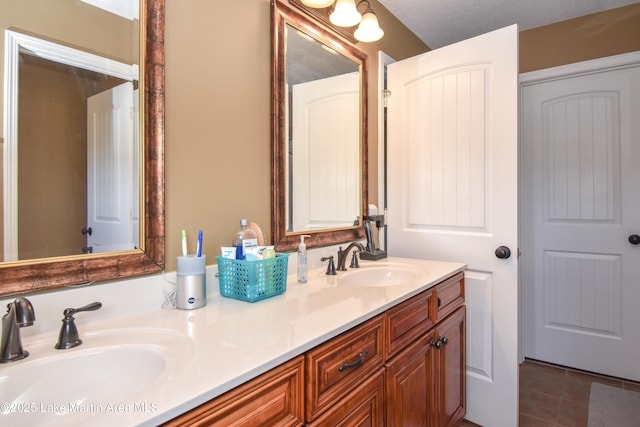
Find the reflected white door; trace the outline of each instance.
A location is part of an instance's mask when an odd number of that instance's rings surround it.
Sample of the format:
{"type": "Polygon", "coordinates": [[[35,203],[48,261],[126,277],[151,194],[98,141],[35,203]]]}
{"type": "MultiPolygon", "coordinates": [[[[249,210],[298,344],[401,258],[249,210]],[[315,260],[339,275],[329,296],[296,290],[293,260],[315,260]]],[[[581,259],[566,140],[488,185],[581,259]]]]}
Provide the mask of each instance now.
{"type": "Polygon", "coordinates": [[[518,351],[517,162],[518,112],[517,26],[511,26],[409,59],[390,64],[388,70],[390,96],[388,100],[388,245],[389,255],[463,262],[469,264],[466,273],[467,333],[467,419],[484,426],[512,427],[518,424],[518,351]],[[496,258],[495,251],[500,245],[511,249],[511,257],[504,259],[496,258]]]}
{"type": "Polygon", "coordinates": [[[640,381],[640,312],[637,307],[640,297],[640,245],[629,243],[629,235],[640,235],[640,167],[640,55],[635,54],[635,66],[612,64],[612,58],[550,70],[544,80],[527,82],[522,88],[523,216],[525,315],[525,356],[577,368],[640,381]],[[596,70],[581,71],[594,65],[596,70]],[[614,69],[601,70],[603,64],[614,69]],[[566,75],[568,67],[575,75],[566,75]]]}
{"type": "Polygon", "coordinates": [[[292,86],[292,133],[293,137],[291,166],[292,172],[292,200],[294,200],[292,216],[293,231],[341,228],[353,226],[358,217],[360,209],[360,174],[353,171],[358,169],[360,154],[360,137],[359,120],[344,120],[345,117],[358,117],[360,105],[360,73],[355,72],[298,84],[292,86]]]}
{"type": "Polygon", "coordinates": [[[132,236],[135,249],[140,247],[140,217],[141,209],[140,204],[142,195],[140,189],[140,166],[142,163],[141,159],[140,132],[140,103],[139,88],[133,91],[133,113],[132,117],[133,129],[133,135],[132,168],[133,172],[132,181],[133,185],[132,192],[132,223],[133,227],[132,236]]]}
{"type": "Polygon", "coordinates": [[[94,253],[134,249],[139,236],[134,235],[134,198],[139,197],[132,184],[134,182],[133,87],[132,83],[128,82],[109,90],[88,98],[87,130],[88,134],[87,163],[87,226],[91,228],[91,234],[87,236],[87,245],[94,253]]]}

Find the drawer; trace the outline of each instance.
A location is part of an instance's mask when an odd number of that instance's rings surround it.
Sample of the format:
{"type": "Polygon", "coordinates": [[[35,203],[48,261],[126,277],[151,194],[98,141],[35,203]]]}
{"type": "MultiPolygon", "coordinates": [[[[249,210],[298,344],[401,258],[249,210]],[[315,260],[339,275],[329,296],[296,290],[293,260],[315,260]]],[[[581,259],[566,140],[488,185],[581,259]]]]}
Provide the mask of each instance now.
{"type": "Polygon", "coordinates": [[[361,426],[384,426],[385,418],[384,395],[385,391],[384,384],[384,368],[380,370],[361,383],[338,404],[321,414],[316,420],[306,425],[310,427],[361,426]]]}
{"type": "Polygon", "coordinates": [[[348,393],[361,383],[370,375],[382,367],[384,362],[383,357],[383,316],[378,316],[307,352],[305,356],[306,406],[306,422],[311,422],[321,413],[329,407],[343,399],[348,393]]]}
{"type": "Polygon", "coordinates": [[[300,426],[304,424],[303,375],[303,357],[300,356],[285,363],[238,387],[162,425],[162,427],[203,426],[215,426],[226,427],[231,425],[239,427],[251,427],[259,425],[300,426]]]}
{"type": "Polygon", "coordinates": [[[434,314],[433,321],[436,323],[443,319],[464,303],[464,273],[461,272],[437,285],[434,289],[434,314]]]}
{"type": "Polygon", "coordinates": [[[429,289],[390,309],[385,314],[385,361],[392,357],[423,334],[433,327],[434,323],[429,311],[430,302],[433,297],[433,291],[429,289]]]}

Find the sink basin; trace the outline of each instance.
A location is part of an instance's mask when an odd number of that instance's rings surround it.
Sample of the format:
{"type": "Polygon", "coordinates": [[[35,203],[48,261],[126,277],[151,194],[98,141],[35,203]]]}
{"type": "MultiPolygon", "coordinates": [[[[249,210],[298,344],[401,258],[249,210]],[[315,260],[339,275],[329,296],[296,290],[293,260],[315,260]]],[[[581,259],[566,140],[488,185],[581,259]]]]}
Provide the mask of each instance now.
{"type": "Polygon", "coordinates": [[[421,268],[407,264],[385,263],[387,264],[361,266],[360,268],[350,270],[338,276],[337,283],[341,285],[349,286],[368,287],[383,287],[396,286],[415,282],[415,281],[427,276],[427,271],[421,268]]]}
{"type": "Polygon", "coordinates": [[[99,395],[102,400],[115,402],[139,391],[155,379],[167,365],[162,354],[140,346],[126,345],[121,347],[108,348],[50,357],[30,364],[17,365],[0,376],[0,398],[2,402],[52,402],[71,402],[81,404],[90,401],[96,387],[100,388],[99,395]]]}
{"type": "MultiPolygon", "coordinates": [[[[88,416],[100,416],[116,410],[117,405],[131,405],[148,400],[135,398],[154,388],[174,370],[180,357],[189,355],[189,339],[174,332],[155,329],[111,331],[83,335],[83,345],[69,350],[48,350],[43,343],[24,347],[30,351],[30,356],[22,361],[0,365],[0,402],[6,403],[0,409],[0,425],[18,425],[28,419],[28,425],[68,425],[76,424],[88,416]]],[[[47,342],[47,347],[53,348],[53,343],[47,342]]],[[[131,407],[128,411],[143,410],[131,407]]]]}

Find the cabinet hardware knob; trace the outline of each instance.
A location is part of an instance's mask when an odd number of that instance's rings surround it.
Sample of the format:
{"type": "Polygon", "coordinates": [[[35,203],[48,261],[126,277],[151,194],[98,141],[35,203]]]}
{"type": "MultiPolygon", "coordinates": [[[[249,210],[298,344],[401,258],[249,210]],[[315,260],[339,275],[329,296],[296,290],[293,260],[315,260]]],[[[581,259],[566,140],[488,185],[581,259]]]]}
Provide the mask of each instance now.
{"type": "Polygon", "coordinates": [[[352,362],[343,364],[339,367],[339,371],[342,372],[348,369],[357,367],[364,363],[365,358],[367,354],[367,350],[365,348],[360,354],[356,360],[352,362]]]}
{"type": "Polygon", "coordinates": [[[628,237],[628,240],[631,244],[636,245],[640,244],[640,235],[636,234],[633,234],[628,237]]]}
{"type": "Polygon", "coordinates": [[[439,349],[444,345],[448,344],[448,338],[446,337],[441,337],[436,340],[431,339],[429,343],[431,346],[436,348],[439,349]]]}

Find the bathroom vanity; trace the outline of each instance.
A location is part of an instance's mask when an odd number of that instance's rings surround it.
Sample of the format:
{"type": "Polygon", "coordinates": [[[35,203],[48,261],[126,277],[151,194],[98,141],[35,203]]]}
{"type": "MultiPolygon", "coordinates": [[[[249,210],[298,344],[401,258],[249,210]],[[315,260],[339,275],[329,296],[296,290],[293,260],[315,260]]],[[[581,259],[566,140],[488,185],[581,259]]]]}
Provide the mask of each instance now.
{"type": "MultiPolygon", "coordinates": [[[[247,425],[327,426],[374,425],[403,426],[411,425],[446,426],[458,425],[465,413],[465,334],[464,275],[458,269],[453,274],[433,286],[429,284],[418,293],[344,332],[324,342],[236,388],[168,422],[165,426],[210,425],[247,425]]],[[[361,276],[373,276],[365,270],[361,276]]],[[[386,286],[404,286],[386,283],[386,286]]]]}
{"type": "MultiPolygon", "coordinates": [[[[361,261],[359,268],[327,276],[324,267],[310,270],[308,284],[298,284],[294,276],[289,276],[286,293],[253,304],[219,296],[214,265],[207,271],[208,295],[206,307],[195,310],[150,308],[118,315],[121,306],[139,303],[140,295],[148,299],[149,289],[134,298],[110,290],[99,311],[81,314],[77,319],[82,345],[68,350],[54,350],[59,331],[53,330],[23,337],[23,345],[31,354],[25,359],[0,366],[0,399],[12,405],[0,418],[2,424],[50,425],[57,422],[98,426],[123,425],[155,426],[160,425],[355,425],[366,420],[373,425],[417,425],[444,426],[456,425],[465,413],[465,349],[464,264],[397,258],[376,261],[361,261]],[[90,323],[91,316],[100,316],[100,321],[90,323]]],[[[32,296],[38,322],[59,328],[58,302],[50,296],[32,296]],[[46,309],[55,306],[53,320],[46,309]]],[[[160,276],[144,279],[153,282],[158,292],[168,284],[160,276]]],[[[71,292],[86,292],[82,298],[94,298],[101,288],[71,292]]]]}

